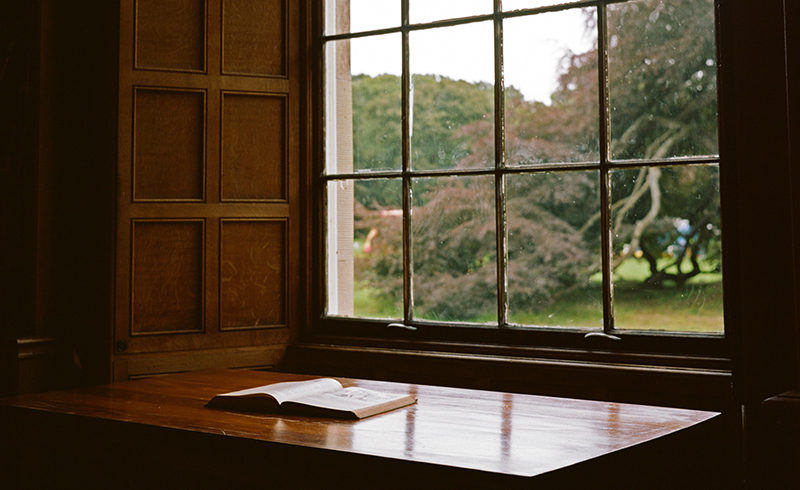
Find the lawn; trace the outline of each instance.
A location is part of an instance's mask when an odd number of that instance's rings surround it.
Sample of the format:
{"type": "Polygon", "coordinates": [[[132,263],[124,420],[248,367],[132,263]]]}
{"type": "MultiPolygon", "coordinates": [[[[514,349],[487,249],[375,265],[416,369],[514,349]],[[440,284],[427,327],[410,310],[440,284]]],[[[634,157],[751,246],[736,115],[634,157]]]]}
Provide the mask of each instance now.
{"type": "MultiPolygon", "coordinates": [[[[616,328],[623,330],[652,330],[717,333],[723,331],[723,311],[721,274],[710,270],[691,279],[682,288],[669,283],[659,288],[646,288],[641,283],[649,274],[647,262],[639,259],[628,259],[614,273],[616,283],[614,293],[615,317],[616,328]]],[[[511,323],[526,325],[601,328],[602,324],[602,294],[600,276],[594,275],[587,288],[574,291],[561,297],[552,306],[536,311],[510,311],[511,323]]],[[[362,288],[355,291],[355,305],[357,316],[375,318],[399,318],[402,314],[402,307],[377,296],[368,288],[362,288]]],[[[496,323],[494,312],[489,312],[484,316],[472,320],[479,323],[496,323]]]]}

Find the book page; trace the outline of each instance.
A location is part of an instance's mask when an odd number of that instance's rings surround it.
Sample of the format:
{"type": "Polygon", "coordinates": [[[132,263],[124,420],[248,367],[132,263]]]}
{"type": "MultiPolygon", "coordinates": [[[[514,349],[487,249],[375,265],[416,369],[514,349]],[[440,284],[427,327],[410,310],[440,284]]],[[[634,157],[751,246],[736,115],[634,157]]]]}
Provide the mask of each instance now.
{"type": "Polygon", "coordinates": [[[381,406],[407,397],[407,395],[390,394],[377,392],[363,388],[353,387],[349,387],[336,391],[326,392],[308,396],[298,399],[291,400],[299,404],[333,410],[358,412],[365,408],[376,406],[381,406]]]}
{"type": "Polygon", "coordinates": [[[341,389],[342,385],[336,380],[332,378],[323,378],[304,381],[275,383],[228,393],[221,395],[227,397],[243,397],[265,395],[273,397],[278,403],[282,403],[287,400],[291,400],[305,397],[327,391],[341,389]]]}

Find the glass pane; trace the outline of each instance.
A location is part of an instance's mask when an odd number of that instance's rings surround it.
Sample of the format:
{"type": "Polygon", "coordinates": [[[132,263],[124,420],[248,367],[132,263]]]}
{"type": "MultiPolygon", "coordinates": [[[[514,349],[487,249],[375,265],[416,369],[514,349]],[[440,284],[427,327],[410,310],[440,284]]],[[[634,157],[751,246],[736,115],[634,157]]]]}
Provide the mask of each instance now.
{"type": "Polygon", "coordinates": [[[620,170],[612,173],[614,298],[616,328],[721,333],[723,328],[719,171],[717,166],[689,166],[670,168],[651,168],[620,170]]]}
{"type": "Polygon", "coordinates": [[[374,30],[401,26],[401,0],[326,0],[326,26],[325,31],[327,35],[374,30]]]}
{"type": "Polygon", "coordinates": [[[600,269],[601,243],[598,173],[593,171],[508,175],[506,188],[507,204],[509,321],[515,324],[549,326],[602,328],[603,314],[602,281],[597,273],[600,269]]]}
{"type": "Polygon", "coordinates": [[[355,317],[386,318],[403,318],[402,182],[398,179],[369,179],[365,180],[330,181],[327,188],[330,213],[327,218],[328,244],[328,314],[355,317]]]}
{"type": "Polygon", "coordinates": [[[494,165],[494,98],[493,85],[494,75],[493,32],[492,21],[465,25],[410,32],[411,100],[411,129],[412,165],[414,169],[446,169],[458,167],[482,167],[494,165]]]}
{"type": "Polygon", "coordinates": [[[649,0],[609,5],[608,11],[611,154],[613,159],[653,159],[718,154],[717,108],[717,85],[714,24],[714,2],[710,0],[649,0]]]}
{"type": "Polygon", "coordinates": [[[509,11],[534,8],[556,5],[572,3],[577,0],[502,0],[503,11],[509,11]]]}
{"type": "Polygon", "coordinates": [[[454,177],[415,179],[413,183],[414,197],[412,216],[412,234],[414,317],[432,320],[497,323],[497,301],[495,204],[494,179],[489,176],[476,177],[454,177]]]}
{"type": "Polygon", "coordinates": [[[479,15],[493,14],[493,0],[410,0],[409,5],[409,17],[412,24],[432,22],[437,21],[479,15]]]}
{"type": "Polygon", "coordinates": [[[326,99],[326,152],[328,160],[328,173],[343,173],[357,171],[400,170],[402,163],[401,55],[401,40],[400,33],[326,43],[326,50],[328,69],[326,99]]]}
{"type": "Polygon", "coordinates": [[[599,128],[597,38],[595,9],[573,9],[565,11],[507,19],[504,23],[504,72],[506,111],[506,161],[510,165],[599,160],[599,128]]]}

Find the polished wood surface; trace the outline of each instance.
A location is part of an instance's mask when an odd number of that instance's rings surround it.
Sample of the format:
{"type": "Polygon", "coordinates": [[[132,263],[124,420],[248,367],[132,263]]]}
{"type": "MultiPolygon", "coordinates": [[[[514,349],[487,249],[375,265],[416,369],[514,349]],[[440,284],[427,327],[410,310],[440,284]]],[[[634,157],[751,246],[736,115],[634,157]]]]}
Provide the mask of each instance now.
{"type": "Polygon", "coordinates": [[[347,421],[292,415],[238,413],[205,408],[203,404],[216,394],[274,382],[305,379],[309,376],[252,371],[208,370],[75,390],[17,397],[0,400],[0,418],[18,414],[19,410],[67,414],[82,419],[105,420],[219,436],[242,441],[259,441],[285,447],[322,449],[327,453],[351,454],[401,462],[420,464],[429,470],[436,467],[466,470],[468,475],[490,474],[505,475],[525,480],[612,454],[624,454],[633,447],[658,440],[715,419],[719,414],[708,412],[408,384],[346,379],[342,383],[393,393],[410,393],[419,399],[417,404],[359,421],[347,421]]]}

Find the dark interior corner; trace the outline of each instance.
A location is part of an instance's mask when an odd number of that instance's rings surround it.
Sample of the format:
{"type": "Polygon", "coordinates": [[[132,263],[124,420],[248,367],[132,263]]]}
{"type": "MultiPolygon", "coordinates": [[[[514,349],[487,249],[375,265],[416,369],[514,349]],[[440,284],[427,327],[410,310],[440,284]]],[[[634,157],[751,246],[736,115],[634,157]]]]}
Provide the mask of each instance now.
{"type": "Polygon", "coordinates": [[[717,1],[718,21],[721,184],[725,233],[725,347],[711,355],[675,355],[669,352],[622,352],[601,344],[585,349],[486,345],[462,339],[417,340],[406,332],[377,338],[361,335],[332,335],[316,325],[320,271],[314,269],[315,181],[320,129],[312,122],[319,94],[313,33],[319,1],[275,2],[275,10],[253,8],[286,36],[275,43],[281,59],[268,66],[231,65],[237,53],[222,55],[220,1],[188,2],[182,20],[206,15],[205,30],[156,23],[154,31],[134,31],[134,0],[41,0],[0,2],[0,397],[109,383],[216,367],[281,371],[716,411],[724,415],[710,436],[717,451],[708,461],[718,472],[701,478],[712,488],[795,488],[800,480],[800,193],[800,2],[784,0],[717,1]],[[285,185],[276,199],[230,199],[220,168],[227,149],[222,125],[235,118],[224,109],[251,97],[271,111],[266,123],[285,131],[268,150],[285,155],[285,185]],[[265,247],[282,272],[271,280],[280,289],[270,293],[276,300],[253,314],[268,323],[242,328],[235,322],[248,313],[228,306],[222,293],[223,259],[234,261],[253,253],[251,236],[281,237],[265,247]],[[148,164],[175,140],[198,149],[183,164],[201,174],[199,188],[174,177],[150,177],[148,164]],[[176,294],[173,311],[143,293],[169,266],[180,284],[196,285],[197,291],[176,294]],[[176,134],[140,130],[161,116],[171,120],[176,134]],[[178,325],[173,331],[141,320],[161,316],[178,325]],[[175,265],[159,253],[172,246],[186,263],[175,265]],[[155,37],[133,48],[133,37],[165,32],[163,41],[155,37]],[[159,59],[176,36],[189,42],[159,59]],[[194,47],[199,54],[184,65],[182,56],[194,47]]]}

